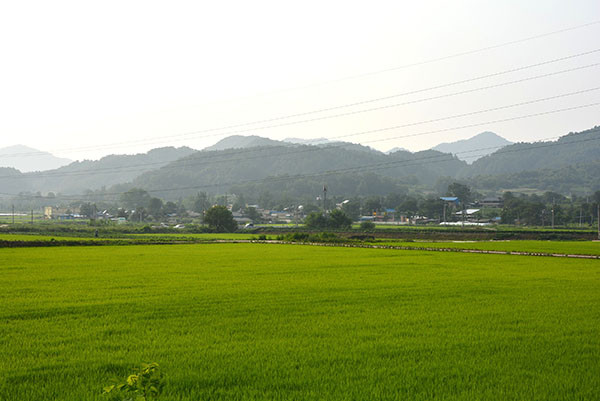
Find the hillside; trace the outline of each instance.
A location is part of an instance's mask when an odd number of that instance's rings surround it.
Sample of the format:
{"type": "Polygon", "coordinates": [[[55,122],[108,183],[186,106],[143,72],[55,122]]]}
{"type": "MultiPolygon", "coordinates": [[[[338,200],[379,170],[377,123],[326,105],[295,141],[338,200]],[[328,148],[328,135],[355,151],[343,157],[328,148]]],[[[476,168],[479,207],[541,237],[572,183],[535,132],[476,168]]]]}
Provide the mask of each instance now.
{"type": "Polygon", "coordinates": [[[432,148],[434,150],[455,155],[460,159],[466,161],[467,163],[471,163],[480,158],[496,151],[502,147],[513,143],[492,132],[487,131],[467,139],[449,143],[442,143],[432,148]]]}
{"type": "Polygon", "coordinates": [[[67,165],[73,161],[65,158],[60,158],[55,156],[50,153],[41,151],[24,145],[15,145],[0,149],[0,167],[9,167],[14,168],[22,172],[42,171],[55,169],[67,165]]]}
{"type": "Polygon", "coordinates": [[[488,175],[509,174],[542,169],[557,169],[571,165],[594,163],[600,160],[600,127],[576,133],[571,133],[562,137],[555,141],[531,143],[519,143],[507,146],[491,154],[476,161],[468,168],[461,171],[459,176],[470,177],[477,175],[488,175]]]}
{"type": "Polygon", "coordinates": [[[129,182],[142,173],[156,169],[176,160],[195,152],[195,150],[185,147],[178,148],[166,147],[152,150],[146,153],[131,155],[110,155],[94,161],[90,160],[77,161],[63,167],[49,171],[23,174],[5,169],[0,170],[0,186],[13,189],[8,193],[29,192],[35,192],[39,191],[43,193],[51,191],[57,193],[80,193],[88,189],[95,189],[112,186],[116,184],[129,182]]]}
{"type": "Polygon", "coordinates": [[[202,149],[205,151],[217,151],[231,149],[239,149],[256,147],[267,146],[292,146],[291,144],[283,141],[278,141],[258,136],[248,136],[234,135],[225,138],[213,145],[202,149]]]}
{"type": "Polygon", "coordinates": [[[330,143],[331,141],[326,138],[322,137],[322,138],[307,139],[297,138],[286,138],[282,141],[296,144],[309,145],[321,145],[330,143]]]}
{"type": "Polygon", "coordinates": [[[565,194],[584,194],[593,192],[600,189],[600,160],[592,163],[572,165],[556,169],[544,169],[524,171],[516,173],[495,175],[478,175],[469,179],[469,185],[478,190],[483,192],[490,191],[500,192],[509,190],[515,192],[541,192],[550,191],[565,194]]]}
{"type": "Polygon", "coordinates": [[[235,146],[222,150],[195,151],[189,148],[161,148],[139,155],[111,155],[96,161],[75,162],[61,168],[45,172],[23,173],[11,168],[0,169],[0,184],[3,193],[31,192],[76,194],[105,187],[114,192],[123,191],[135,186],[150,190],[174,189],[155,194],[166,199],[174,199],[201,191],[217,194],[240,192],[252,197],[267,191],[286,197],[313,196],[315,189],[327,182],[333,192],[343,196],[387,194],[398,190],[428,191],[439,190],[439,184],[456,180],[468,182],[473,188],[488,192],[506,190],[543,191],[547,190],[582,194],[598,189],[598,171],[600,160],[600,127],[578,133],[571,133],[554,142],[520,143],[507,146],[492,154],[479,159],[470,165],[454,156],[434,150],[413,153],[401,150],[387,154],[359,144],[337,142],[315,145],[292,144],[254,136],[224,138],[217,147],[235,146]]]}
{"type": "Polygon", "coordinates": [[[409,182],[423,186],[432,185],[440,175],[455,174],[467,165],[464,162],[436,151],[429,151],[416,153],[400,152],[388,155],[360,145],[350,144],[331,144],[318,146],[299,145],[283,150],[278,147],[259,147],[247,149],[243,151],[231,149],[226,151],[201,151],[156,170],[145,173],[134,180],[131,185],[154,190],[164,188],[195,187],[180,191],[167,191],[161,196],[172,197],[182,196],[201,190],[213,193],[225,193],[235,185],[241,185],[270,177],[293,176],[283,181],[291,182],[296,180],[297,176],[308,175],[320,182],[330,180],[332,175],[319,177],[324,172],[334,170],[339,174],[349,174],[350,178],[351,191],[364,194],[369,194],[368,183],[360,185],[360,180],[351,178],[361,174],[371,173],[390,178],[404,184],[409,182]],[[445,161],[425,164],[414,161],[425,159],[438,159],[441,157],[445,161]]]}

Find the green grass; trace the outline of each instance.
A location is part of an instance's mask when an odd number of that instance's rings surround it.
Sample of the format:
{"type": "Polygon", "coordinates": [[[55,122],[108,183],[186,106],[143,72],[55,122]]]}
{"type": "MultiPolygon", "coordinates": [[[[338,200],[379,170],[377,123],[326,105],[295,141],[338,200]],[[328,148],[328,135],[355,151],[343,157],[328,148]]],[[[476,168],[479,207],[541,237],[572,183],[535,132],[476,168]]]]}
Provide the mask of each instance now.
{"type": "Polygon", "coordinates": [[[84,237],[82,236],[64,236],[60,234],[56,235],[25,234],[12,234],[0,233],[0,241],[44,241],[57,240],[68,241],[92,240],[95,238],[91,236],[84,237]]]}
{"type": "Polygon", "coordinates": [[[156,233],[154,234],[123,234],[122,237],[127,238],[154,238],[158,237],[169,238],[187,238],[205,240],[246,240],[258,238],[258,234],[242,233],[194,233],[168,234],[156,233]]]}
{"type": "Polygon", "coordinates": [[[516,256],[254,244],[211,244],[155,246],[0,249],[0,337],[3,346],[0,361],[0,400],[99,400],[101,387],[114,377],[125,378],[140,362],[159,362],[167,378],[164,400],[392,400],[598,400],[600,396],[600,266],[598,261],[516,256]]]}
{"type": "Polygon", "coordinates": [[[525,240],[497,241],[481,241],[447,242],[418,241],[410,242],[398,240],[380,240],[371,243],[377,245],[387,245],[414,248],[438,248],[461,249],[486,250],[515,252],[546,253],[593,255],[600,255],[600,242],[584,241],[547,241],[525,240]]]}
{"type": "Polygon", "coordinates": [[[48,234],[16,234],[0,233],[0,241],[42,242],[51,241],[104,241],[133,240],[137,242],[152,241],[191,241],[236,240],[247,240],[259,238],[257,235],[241,233],[214,233],[198,234],[188,233],[174,234],[162,233],[150,234],[100,233],[98,238],[94,237],[94,232],[79,233],[79,237],[60,232],[52,235],[48,234]]]}

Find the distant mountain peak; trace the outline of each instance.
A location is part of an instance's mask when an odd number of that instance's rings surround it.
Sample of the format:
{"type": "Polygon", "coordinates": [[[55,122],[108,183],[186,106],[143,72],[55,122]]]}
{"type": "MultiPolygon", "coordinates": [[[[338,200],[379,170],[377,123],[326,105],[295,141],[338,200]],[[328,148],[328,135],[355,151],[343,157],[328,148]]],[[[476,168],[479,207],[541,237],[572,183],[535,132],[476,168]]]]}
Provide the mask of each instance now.
{"type": "Polygon", "coordinates": [[[55,169],[67,165],[72,162],[70,159],[56,157],[50,153],[19,144],[6,147],[0,149],[0,167],[11,167],[23,172],[43,171],[55,169]]]}
{"type": "Polygon", "coordinates": [[[300,138],[286,138],[282,141],[296,144],[307,145],[318,145],[327,144],[331,142],[329,139],[323,137],[321,138],[306,139],[300,138]]]}
{"type": "Polygon", "coordinates": [[[401,151],[404,152],[411,152],[407,149],[402,147],[395,147],[383,153],[390,154],[401,151]]]}
{"type": "Polygon", "coordinates": [[[442,143],[430,149],[446,153],[450,153],[454,155],[458,158],[467,162],[467,163],[471,163],[480,158],[492,153],[505,146],[513,144],[511,142],[493,132],[485,131],[470,138],[448,143],[442,143]]]}
{"type": "Polygon", "coordinates": [[[256,147],[269,146],[290,146],[290,144],[285,142],[273,140],[268,138],[252,135],[248,136],[234,135],[222,139],[213,145],[202,149],[205,151],[216,151],[230,149],[235,149],[256,147]]]}

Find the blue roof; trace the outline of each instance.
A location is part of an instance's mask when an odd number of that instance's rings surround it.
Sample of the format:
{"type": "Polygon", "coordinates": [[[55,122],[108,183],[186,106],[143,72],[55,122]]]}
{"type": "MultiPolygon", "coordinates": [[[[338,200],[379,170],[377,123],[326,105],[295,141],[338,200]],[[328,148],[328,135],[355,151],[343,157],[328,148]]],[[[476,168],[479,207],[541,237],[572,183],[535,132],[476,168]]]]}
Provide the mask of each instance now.
{"type": "Polygon", "coordinates": [[[440,199],[445,201],[452,202],[457,202],[459,200],[458,197],[440,197],[440,199]]]}
{"type": "Polygon", "coordinates": [[[384,210],[388,213],[395,213],[395,209],[392,208],[388,208],[384,210]]]}

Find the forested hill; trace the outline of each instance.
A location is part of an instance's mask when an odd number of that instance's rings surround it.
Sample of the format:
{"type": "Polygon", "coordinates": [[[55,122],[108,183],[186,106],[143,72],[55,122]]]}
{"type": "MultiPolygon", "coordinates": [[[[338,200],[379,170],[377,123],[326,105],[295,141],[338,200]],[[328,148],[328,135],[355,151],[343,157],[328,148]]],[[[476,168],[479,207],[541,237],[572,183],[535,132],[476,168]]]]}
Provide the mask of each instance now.
{"type": "Polygon", "coordinates": [[[253,135],[249,136],[234,135],[225,138],[219,141],[215,144],[204,149],[204,151],[215,151],[233,149],[237,149],[268,146],[275,146],[282,147],[293,146],[293,144],[286,142],[273,140],[271,139],[253,135]]]}
{"type": "Polygon", "coordinates": [[[317,146],[298,145],[283,148],[276,146],[259,147],[246,149],[233,149],[222,151],[201,151],[156,170],[144,174],[134,180],[132,185],[150,190],[173,188],[194,187],[185,190],[177,191],[166,191],[163,196],[181,196],[201,190],[214,193],[224,193],[235,185],[247,184],[270,177],[291,176],[283,181],[294,181],[299,175],[325,182],[332,177],[331,171],[341,174],[354,175],[372,173],[402,182],[429,187],[442,175],[454,175],[467,164],[450,155],[430,150],[416,153],[398,152],[388,155],[360,145],[338,143],[317,146]]]}
{"type": "Polygon", "coordinates": [[[507,146],[490,155],[477,160],[470,166],[464,169],[459,173],[459,177],[469,177],[477,175],[492,175],[518,173],[524,171],[546,169],[558,169],[571,165],[576,165],[599,162],[600,158],[600,126],[592,129],[566,135],[553,142],[519,143],[507,146]]]}
{"type": "Polygon", "coordinates": [[[568,134],[554,142],[522,143],[510,145],[469,165],[450,154],[432,150],[414,153],[403,150],[388,154],[357,144],[336,142],[314,145],[295,144],[258,137],[236,137],[223,139],[217,145],[226,149],[196,151],[192,149],[167,147],[136,155],[111,155],[96,161],[75,162],[59,169],[36,173],[24,173],[8,168],[0,169],[0,192],[11,194],[30,192],[77,194],[106,187],[114,192],[136,187],[154,191],[168,189],[155,194],[166,199],[175,199],[200,191],[219,194],[235,191],[255,194],[264,191],[284,191],[290,195],[314,192],[314,188],[324,184],[335,185],[337,194],[356,195],[387,194],[401,187],[417,191],[439,190],[437,183],[455,180],[469,183],[473,188],[491,192],[507,189],[534,191],[550,190],[565,193],[584,193],[598,189],[598,181],[592,172],[597,172],[600,161],[600,126],[583,132],[568,134]]]}
{"type": "Polygon", "coordinates": [[[5,189],[4,193],[37,192],[48,192],[77,194],[89,189],[97,189],[104,186],[109,187],[119,183],[129,182],[142,173],[159,168],[171,162],[186,156],[197,151],[187,147],[176,148],[172,147],[156,148],[144,154],[126,155],[110,155],[97,160],[76,161],[66,166],[57,169],[41,172],[23,174],[13,169],[0,169],[0,187],[5,189]]]}
{"type": "Polygon", "coordinates": [[[526,192],[534,191],[539,192],[551,191],[567,195],[572,194],[588,194],[600,189],[600,160],[592,163],[571,165],[556,169],[547,169],[531,170],[515,173],[495,175],[480,175],[469,178],[467,182],[470,186],[482,192],[491,191],[496,192],[503,191],[526,192]]]}

